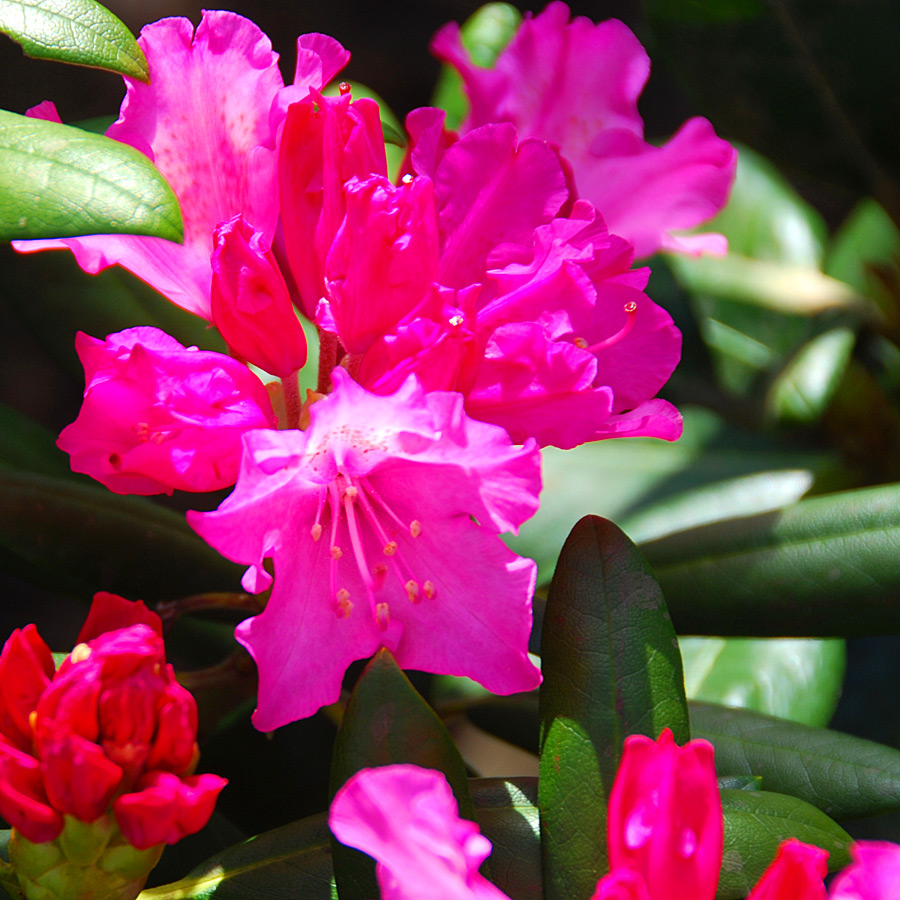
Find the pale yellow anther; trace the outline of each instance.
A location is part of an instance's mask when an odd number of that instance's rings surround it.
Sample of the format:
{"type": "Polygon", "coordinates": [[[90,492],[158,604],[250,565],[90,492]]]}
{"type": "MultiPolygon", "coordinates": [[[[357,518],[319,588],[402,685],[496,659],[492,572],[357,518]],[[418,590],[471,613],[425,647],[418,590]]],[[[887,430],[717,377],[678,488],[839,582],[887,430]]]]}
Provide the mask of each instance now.
{"type": "Polygon", "coordinates": [[[353,604],[350,600],[350,596],[349,591],[345,588],[341,588],[336,593],[335,598],[336,610],[339,618],[348,618],[353,609],[353,604]]]}
{"type": "Polygon", "coordinates": [[[322,527],[320,523],[315,523],[311,528],[310,532],[311,536],[314,541],[318,541],[321,537],[322,533],[322,527]]]}
{"type": "Polygon", "coordinates": [[[397,542],[393,541],[389,541],[383,548],[384,555],[389,556],[394,556],[398,548],[397,542]]]}
{"type": "Polygon", "coordinates": [[[417,538],[421,534],[422,530],[422,526],[420,520],[412,520],[409,527],[410,529],[410,533],[413,538],[417,538]]]}
{"type": "Polygon", "coordinates": [[[358,490],[355,486],[351,485],[346,488],[345,492],[345,496],[352,501],[356,499],[358,495],[358,490]]]}
{"type": "Polygon", "coordinates": [[[417,582],[411,579],[405,583],[405,587],[410,601],[415,604],[419,603],[421,599],[419,586],[417,582]]]}
{"type": "Polygon", "coordinates": [[[375,607],[375,612],[376,624],[381,631],[385,631],[390,623],[390,613],[388,605],[386,602],[378,602],[375,607]]]}
{"type": "Polygon", "coordinates": [[[577,337],[572,340],[575,346],[581,349],[587,349],[589,343],[585,339],[580,337],[577,337]]]}
{"type": "Polygon", "coordinates": [[[85,643],[80,643],[75,646],[70,654],[70,661],[73,663],[78,663],[89,659],[91,655],[91,648],[85,643]]]}
{"type": "Polygon", "coordinates": [[[462,315],[457,314],[450,317],[448,323],[451,327],[458,328],[464,324],[464,319],[462,315]]]}
{"type": "Polygon", "coordinates": [[[430,580],[426,580],[423,584],[423,590],[426,598],[430,600],[434,597],[436,593],[436,589],[434,583],[430,580]]]}
{"type": "Polygon", "coordinates": [[[331,552],[331,557],[335,560],[340,560],[343,554],[340,547],[335,545],[331,547],[330,554],[331,552]]]}

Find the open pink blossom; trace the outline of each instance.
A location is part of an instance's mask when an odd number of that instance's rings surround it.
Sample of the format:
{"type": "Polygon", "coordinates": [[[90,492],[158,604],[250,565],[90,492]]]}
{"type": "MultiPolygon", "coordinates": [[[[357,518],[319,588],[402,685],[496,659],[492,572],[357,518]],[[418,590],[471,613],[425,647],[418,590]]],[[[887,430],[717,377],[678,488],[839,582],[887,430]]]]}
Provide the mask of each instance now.
{"type": "Polygon", "coordinates": [[[359,771],[336,793],[329,814],[329,826],[339,841],[373,856],[378,862],[376,872],[383,900],[508,900],[507,896],[481,875],[477,869],[491,851],[490,841],[481,834],[477,825],[459,817],[457,802],[448,783],[441,773],[411,765],[395,765],[359,771]]]}
{"type": "Polygon", "coordinates": [[[854,863],[844,870],[833,882],[829,895],[830,900],[892,900],[900,895],[900,845],[894,843],[878,841],[861,841],[851,845],[850,851],[854,863]]]}
{"type": "Polygon", "coordinates": [[[238,472],[242,434],[249,429],[274,427],[275,420],[268,394],[259,379],[242,364],[223,354],[186,347],[155,327],[135,327],[100,340],[78,332],[75,346],[85,370],[84,402],[76,420],[61,432],[57,445],[70,455],[72,470],[90,475],[118,494],[172,493],[173,489],[193,491],[216,490],[233,484],[238,472]]]}
{"type": "Polygon", "coordinates": [[[536,137],[555,144],[572,167],[578,195],[591,201],[602,215],[610,230],[633,243],[637,257],[646,257],[660,249],[723,253],[727,244],[721,234],[679,238],[675,232],[693,227],[712,217],[726,202],[735,171],[736,153],[728,143],[718,138],[706,119],[690,119],[666,145],[655,147],[645,141],[637,101],[648,77],[650,65],[646,52],[632,32],[621,21],[609,20],[596,25],[584,16],[570,21],[570,10],[563,2],[552,2],[537,17],[527,14],[518,31],[490,70],[474,64],[463,46],[458,25],[450,22],[435,35],[431,49],[439,58],[455,66],[462,75],[470,102],[470,112],[462,128],[463,132],[491,122],[512,122],[522,137],[536,137]]]}
{"type": "MultiPolygon", "coordinates": [[[[58,240],[20,241],[13,245],[22,252],[69,247],[84,270],[93,274],[115,263],[125,267],[181,307],[210,320],[210,257],[215,227],[241,213],[271,246],[279,214],[277,187],[277,141],[288,97],[279,97],[284,85],[269,39],[250,20],[226,11],[205,11],[196,32],[188,18],[168,18],[144,27],[139,42],[147,58],[151,77],[149,84],[125,77],[126,93],[118,120],[108,129],[107,136],[131,145],[152,159],[171,185],[181,205],[185,235],[182,245],[151,237],[106,235],[58,240]]],[[[319,90],[347,60],[348,54],[333,39],[320,35],[305,35],[298,40],[298,68],[289,97],[305,96],[311,86],[319,90]]]]}
{"type": "Polygon", "coordinates": [[[501,428],[467,418],[459,394],[423,391],[413,378],[390,396],[371,395],[339,368],[333,372],[335,391],[311,407],[309,428],[304,431],[255,431],[244,435],[244,455],[235,491],[213,513],[188,512],[191,527],[226,557],[250,566],[243,583],[251,592],[265,589],[272,581],[262,564],[268,557],[274,561],[275,585],[264,613],[240,624],[236,637],[252,654],[260,671],[259,698],[253,722],[267,731],[308,715],[339,697],[342,675],[349,664],[387,646],[401,667],[472,677],[493,692],[504,694],[535,688],[541,677],[527,657],[535,563],[511,554],[497,534],[515,529],[536,511],[540,486],[539,455],[533,442],[515,448],[501,428]]]}

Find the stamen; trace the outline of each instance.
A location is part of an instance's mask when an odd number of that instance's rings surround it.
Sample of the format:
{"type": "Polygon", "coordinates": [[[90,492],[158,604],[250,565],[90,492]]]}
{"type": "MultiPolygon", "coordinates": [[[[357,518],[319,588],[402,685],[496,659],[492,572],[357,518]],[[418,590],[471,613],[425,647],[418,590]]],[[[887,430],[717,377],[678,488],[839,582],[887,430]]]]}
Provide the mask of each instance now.
{"type": "Polygon", "coordinates": [[[464,319],[462,315],[456,314],[449,318],[448,323],[452,328],[457,328],[461,327],[464,323],[464,319]]]}
{"type": "Polygon", "coordinates": [[[589,345],[585,339],[581,337],[577,337],[573,339],[574,345],[580,349],[587,349],[589,345]]]}
{"type": "Polygon", "coordinates": [[[343,554],[342,550],[339,546],[333,545],[331,548],[330,552],[332,559],[336,561],[342,558],[343,554]]]}
{"type": "Polygon", "coordinates": [[[354,606],[350,600],[349,590],[342,588],[336,592],[335,599],[336,611],[338,618],[348,618],[354,606]]]}
{"type": "Polygon", "coordinates": [[[351,92],[351,85],[347,82],[341,82],[339,85],[339,90],[341,95],[345,95],[351,92]]]}
{"type": "Polygon", "coordinates": [[[354,504],[348,488],[344,498],[344,509],[347,515],[351,544],[359,573],[366,587],[370,603],[374,605],[374,595],[375,585],[369,572],[357,524],[354,504]]]}
{"type": "Polygon", "coordinates": [[[423,590],[426,598],[429,600],[433,599],[436,593],[436,588],[434,584],[431,580],[426,580],[423,585],[423,590]]]}
{"type": "Polygon", "coordinates": [[[597,343],[586,348],[586,349],[595,354],[616,344],[626,337],[634,327],[638,306],[636,302],[631,301],[624,306],[624,311],[627,317],[625,325],[617,332],[611,336],[597,343]]]}
{"type": "Polygon", "coordinates": [[[324,508],[325,497],[327,492],[323,490],[319,492],[316,515],[313,526],[311,528],[311,535],[314,541],[318,541],[321,537],[322,533],[321,519],[324,508]]]}
{"type": "Polygon", "coordinates": [[[383,549],[384,555],[389,556],[394,556],[398,548],[397,542],[392,540],[386,543],[383,549]]]}
{"type": "Polygon", "coordinates": [[[376,623],[380,631],[386,631],[390,622],[390,613],[388,605],[386,602],[380,602],[375,605],[375,614],[376,623]]]}
{"type": "Polygon", "coordinates": [[[377,563],[373,569],[373,576],[376,590],[380,589],[383,585],[389,567],[384,563],[377,563]]]}
{"type": "Polygon", "coordinates": [[[413,520],[410,522],[409,529],[410,533],[413,538],[419,537],[422,531],[422,526],[420,520],[413,520]]]}
{"type": "Polygon", "coordinates": [[[419,595],[419,586],[417,582],[411,579],[406,582],[405,586],[409,600],[414,604],[418,604],[421,599],[419,595]]]}
{"type": "Polygon", "coordinates": [[[411,183],[414,179],[413,175],[409,173],[402,175],[401,182],[402,184],[407,185],[411,183]]]}
{"type": "Polygon", "coordinates": [[[345,489],[344,496],[352,501],[356,499],[358,495],[358,490],[355,486],[351,485],[345,489]]]}
{"type": "Polygon", "coordinates": [[[310,532],[311,536],[314,541],[319,541],[321,537],[322,533],[322,527],[319,522],[315,522],[311,528],[310,532]]]}

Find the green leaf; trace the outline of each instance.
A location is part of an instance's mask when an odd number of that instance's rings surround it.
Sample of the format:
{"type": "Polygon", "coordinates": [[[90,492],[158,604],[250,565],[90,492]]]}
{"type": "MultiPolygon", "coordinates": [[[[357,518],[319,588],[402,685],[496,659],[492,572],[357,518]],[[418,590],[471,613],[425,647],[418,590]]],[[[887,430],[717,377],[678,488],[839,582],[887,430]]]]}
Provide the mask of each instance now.
{"type": "Polygon", "coordinates": [[[808,726],[747,710],[741,710],[705,703],[690,703],[693,736],[707,739],[715,746],[717,769],[725,774],[761,776],[764,789],[799,797],[838,820],[879,814],[900,809],[900,751],[878,743],[827,729],[808,726]]]}
{"type": "Polygon", "coordinates": [[[183,224],[177,199],[161,174],[147,157],[128,145],[69,126],[19,115],[0,110],[0,240],[67,237],[94,234],[119,233],[155,236],[175,241],[182,241],[183,224]]]}
{"type": "Polygon", "coordinates": [[[746,708],[810,725],[825,725],[830,721],[840,696],[845,665],[845,642],[840,639],[817,640],[805,639],[681,638],[679,642],[684,665],[686,694],[690,699],[746,708]]]}
{"type": "MultiPolygon", "coordinates": [[[[354,774],[363,768],[401,763],[410,763],[443,772],[454,791],[463,818],[474,819],[474,807],[469,792],[465,765],[444,725],[399,668],[389,650],[382,648],[367,665],[352,693],[335,743],[331,774],[331,796],[354,774]]],[[[341,900],[365,900],[378,896],[373,860],[358,851],[346,847],[335,840],[333,844],[335,873],[341,900]]]]}
{"type": "MultiPolygon", "coordinates": [[[[461,27],[461,36],[463,44],[475,64],[487,68],[492,67],[499,55],[514,36],[522,19],[522,13],[511,4],[500,2],[490,2],[479,8],[461,27]]],[[[442,65],[431,105],[444,109],[446,113],[446,127],[456,130],[468,113],[469,105],[461,77],[453,66],[442,65]]]]}
{"type": "Polygon", "coordinates": [[[856,339],[855,332],[849,328],[834,328],[817,336],[802,347],[775,380],[766,398],[767,412],[772,419],[799,423],[814,423],[822,418],[845,374],[850,361],[856,339]]]}
{"type": "Polygon", "coordinates": [[[22,45],[27,56],[108,70],[146,82],[151,79],[145,57],[130,31],[117,17],[95,0],[0,0],[0,30],[22,45]]]}
{"type": "Polygon", "coordinates": [[[476,819],[484,834],[492,843],[493,849],[489,859],[492,881],[505,893],[516,900],[542,900],[540,836],[537,778],[522,777],[511,779],[490,778],[470,779],[469,783],[476,812],[476,819]]]}
{"type": "Polygon", "coordinates": [[[844,830],[821,811],[797,798],[765,791],[721,790],[725,831],[721,874],[716,896],[718,900],[737,900],[745,897],[774,858],[779,844],[791,836],[829,852],[828,865],[831,872],[849,865],[848,847],[852,839],[844,830]]]}
{"type": "Polygon", "coordinates": [[[683,407],[684,434],[675,444],[647,438],[629,438],[585,444],[572,450],[549,448],[542,450],[544,490],[540,510],[520,529],[520,533],[505,540],[516,553],[536,559],[539,569],[539,584],[550,580],[560,550],[573,522],[584,515],[598,514],[614,520],[637,543],[720,519],[778,509],[799,499],[812,485],[814,476],[832,464],[826,454],[801,451],[726,423],[712,412],[696,407],[683,407]]]}
{"type": "Polygon", "coordinates": [[[563,548],[548,598],[542,634],[540,797],[544,893],[547,900],[589,896],[606,869],[606,806],[626,735],[640,733],[656,738],[665,727],[671,728],[679,744],[690,738],[680,655],[661,591],[640,553],[613,523],[597,517],[585,517],[576,524],[563,548]]]}
{"type": "Polygon", "coordinates": [[[143,891],[140,895],[141,900],[207,900],[213,896],[218,900],[244,900],[249,896],[261,895],[271,900],[338,900],[333,878],[330,848],[330,833],[324,813],[264,833],[213,856],[180,881],[143,891]]]}
{"type": "Polygon", "coordinates": [[[64,477],[71,475],[67,456],[55,446],[56,435],[36,422],[14,409],[4,404],[0,404],[0,465],[42,474],[64,477]]]}
{"type": "Polygon", "coordinates": [[[70,479],[0,469],[0,557],[6,568],[37,583],[89,595],[98,590],[108,590],[135,599],[154,601],[209,591],[238,589],[241,568],[220,556],[189,529],[183,517],[144,498],[119,496],[101,487],[80,484],[70,479]]]}
{"type": "Polygon", "coordinates": [[[679,634],[705,634],[751,636],[845,636],[899,633],[900,607],[896,602],[900,573],[900,485],[894,485],[816,496],[772,513],[737,518],[667,536],[641,546],[662,587],[679,634]]]}

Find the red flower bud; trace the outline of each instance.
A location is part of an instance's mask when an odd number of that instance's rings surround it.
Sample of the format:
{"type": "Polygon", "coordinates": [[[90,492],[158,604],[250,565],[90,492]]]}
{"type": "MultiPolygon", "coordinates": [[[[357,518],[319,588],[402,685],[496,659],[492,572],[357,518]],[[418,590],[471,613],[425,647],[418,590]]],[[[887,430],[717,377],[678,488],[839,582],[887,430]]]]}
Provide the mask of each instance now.
{"type": "Polygon", "coordinates": [[[31,716],[41,695],[52,679],[55,668],[51,652],[39,635],[34,625],[28,625],[23,629],[14,631],[5,644],[0,655],[0,732],[7,741],[19,749],[27,751],[30,747],[32,736],[31,716]]]}
{"type": "Polygon", "coordinates": [[[43,781],[51,806],[60,812],[72,815],[84,822],[93,822],[107,810],[114,794],[122,780],[123,770],[108,758],[100,746],[76,734],[63,732],[57,732],[51,735],[44,748],[41,758],[43,766],[43,781]]]}
{"type": "Polygon", "coordinates": [[[211,309],[214,322],[228,345],[236,354],[272,374],[285,379],[306,363],[307,349],[305,335],[298,319],[283,276],[271,250],[262,243],[263,236],[238,216],[217,227],[212,257],[211,309]]]}
{"type": "Polygon", "coordinates": [[[828,870],[827,863],[828,852],[793,838],[782,843],[779,847],[776,857],[763,874],[747,900],[826,900],[826,890],[823,882],[828,870]]]}
{"type": "Polygon", "coordinates": [[[55,839],[62,829],[64,821],[61,813],[50,806],[43,783],[40,764],[37,760],[4,744],[0,744],[0,813],[12,827],[34,842],[42,842],[55,839]]]}
{"type": "Polygon", "coordinates": [[[626,738],[623,756],[610,797],[608,817],[609,868],[631,867],[644,876],[649,900],[713,900],[718,882],[723,846],[723,824],[721,804],[715,771],[713,747],[704,740],[693,740],[681,748],[677,744],[667,728],[656,742],[639,734],[626,738]]]}

